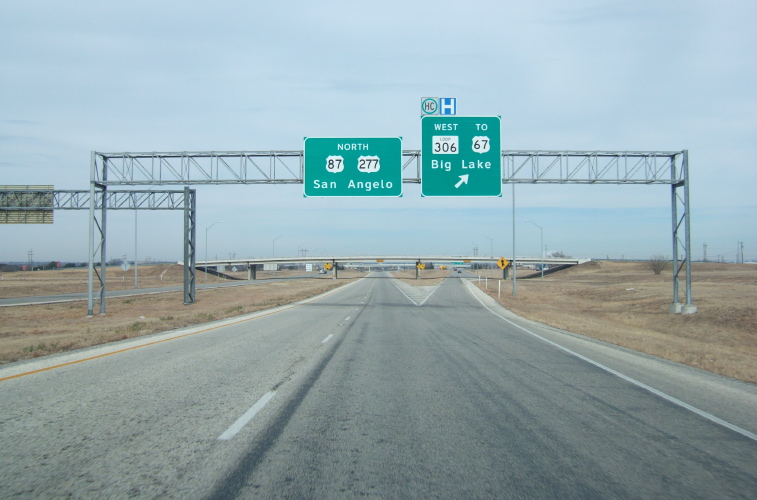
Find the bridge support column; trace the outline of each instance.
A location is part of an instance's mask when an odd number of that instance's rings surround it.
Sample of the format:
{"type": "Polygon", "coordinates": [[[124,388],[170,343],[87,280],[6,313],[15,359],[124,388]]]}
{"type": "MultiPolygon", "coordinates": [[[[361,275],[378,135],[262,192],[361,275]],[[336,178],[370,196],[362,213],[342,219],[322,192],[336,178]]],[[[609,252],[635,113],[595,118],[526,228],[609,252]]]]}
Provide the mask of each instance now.
{"type": "Polygon", "coordinates": [[[248,272],[247,279],[250,280],[256,280],[256,276],[257,266],[256,264],[249,264],[248,262],[248,272]]]}

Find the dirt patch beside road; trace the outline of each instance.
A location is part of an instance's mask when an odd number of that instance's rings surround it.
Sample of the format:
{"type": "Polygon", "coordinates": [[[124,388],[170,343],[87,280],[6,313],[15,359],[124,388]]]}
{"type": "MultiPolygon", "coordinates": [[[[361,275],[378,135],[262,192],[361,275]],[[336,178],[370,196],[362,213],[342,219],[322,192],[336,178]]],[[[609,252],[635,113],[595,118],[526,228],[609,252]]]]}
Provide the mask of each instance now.
{"type": "MultiPolygon", "coordinates": [[[[520,316],[566,330],[745,381],[757,384],[757,265],[741,264],[694,263],[692,272],[693,300],[699,311],[690,315],[670,314],[667,309],[672,302],[673,287],[671,270],[655,275],[646,263],[624,263],[595,261],[562,271],[544,278],[517,279],[517,297],[512,298],[512,281],[503,281],[500,303],[520,316]]],[[[498,290],[497,277],[501,277],[501,271],[491,270],[487,293],[497,300],[498,290]]],[[[484,290],[485,284],[474,280],[474,284],[484,290]]]]}

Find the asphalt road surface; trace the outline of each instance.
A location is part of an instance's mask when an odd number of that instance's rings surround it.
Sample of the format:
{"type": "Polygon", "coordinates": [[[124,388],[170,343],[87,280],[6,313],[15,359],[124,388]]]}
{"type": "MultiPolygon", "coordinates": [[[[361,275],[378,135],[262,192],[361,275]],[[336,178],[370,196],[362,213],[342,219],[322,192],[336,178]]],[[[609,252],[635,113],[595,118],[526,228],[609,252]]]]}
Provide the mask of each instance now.
{"type": "Polygon", "coordinates": [[[437,287],[412,289],[377,273],[315,300],[196,328],[0,367],[0,498],[155,498],[334,498],[370,495],[393,498],[756,498],[757,490],[757,389],[750,385],[567,334],[516,318],[472,290],[465,280],[450,277],[437,287]]]}

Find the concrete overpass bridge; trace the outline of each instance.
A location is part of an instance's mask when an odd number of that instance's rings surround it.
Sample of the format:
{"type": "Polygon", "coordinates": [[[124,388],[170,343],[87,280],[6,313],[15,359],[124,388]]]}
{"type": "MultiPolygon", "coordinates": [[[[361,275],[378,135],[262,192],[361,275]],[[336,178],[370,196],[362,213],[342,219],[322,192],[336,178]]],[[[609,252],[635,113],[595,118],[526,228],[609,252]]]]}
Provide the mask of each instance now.
{"type": "MultiPolygon", "coordinates": [[[[415,266],[419,262],[439,264],[447,264],[460,267],[469,267],[475,263],[497,264],[501,257],[461,256],[451,256],[420,254],[412,255],[408,254],[391,256],[383,255],[341,256],[285,257],[225,259],[197,261],[195,267],[204,269],[225,266],[247,266],[249,280],[256,279],[257,265],[276,264],[294,264],[313,263],[322,265],[329,263],[334,270],[334,279],[338,274],[338,264],[347,267],[380,267],[384,265],[408,265],[415,266]]],[[[514,262],[518,265],[536,265],[543,264],[550,267],[578,265],[592,260],[584,258],[559,258],[519,257],[513,258],[504,256],[509,264],[503,271],[503,277],[507,277],[508,273],[514,262]]]]}

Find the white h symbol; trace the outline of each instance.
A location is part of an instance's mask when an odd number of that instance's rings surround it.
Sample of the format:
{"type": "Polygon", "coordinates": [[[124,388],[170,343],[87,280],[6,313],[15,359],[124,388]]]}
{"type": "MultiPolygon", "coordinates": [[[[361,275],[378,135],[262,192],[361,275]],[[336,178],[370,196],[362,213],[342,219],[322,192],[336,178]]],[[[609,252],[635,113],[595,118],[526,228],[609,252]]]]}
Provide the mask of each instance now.
{"type": "Polygon", "coordinates": [[[440,104],[440,115],[456,115],[456,98],[439,98],[440,104]]]}

